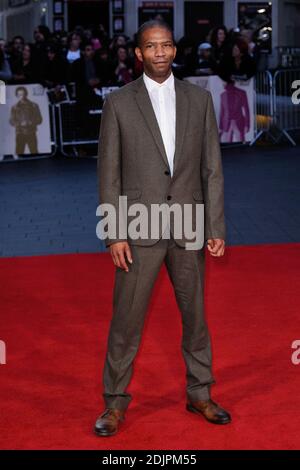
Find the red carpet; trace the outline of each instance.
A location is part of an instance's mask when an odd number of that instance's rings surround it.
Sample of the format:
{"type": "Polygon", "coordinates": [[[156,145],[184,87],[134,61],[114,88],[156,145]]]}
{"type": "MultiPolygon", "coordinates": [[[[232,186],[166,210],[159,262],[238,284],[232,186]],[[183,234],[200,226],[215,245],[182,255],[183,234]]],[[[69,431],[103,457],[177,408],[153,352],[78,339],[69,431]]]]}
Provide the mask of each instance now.
{"type": "Polygon", "coordinates": [[[232,425],[215,426],[185,410],[185,371],[180,349],[181,323],[165,268],[160,273],[160,282],[156,285],[145,326],[143,341],[136,360],[134,376],[130,386],[133,399],[121,431],[113,438],[97,438],[92,432],[94,421],[103,408],[101,377],[111,310],[111,290],[113,283],[113,266],[108,254],[61,255],[38,257],[5,258],[0,260],[1,313],[0,337],[7,345],[7,365],[0,365],[0,397],[1,405],[0,428],[0,449],[296,449],[300,447],[300,367],[291,363],[291,342],[300,337],[300,244],[228,247],[223,260],[207,256],[206,305],[207,317],[212,336],[216,384],[212,389],[213,398],[229,409],[233,418],[232,425]]]}

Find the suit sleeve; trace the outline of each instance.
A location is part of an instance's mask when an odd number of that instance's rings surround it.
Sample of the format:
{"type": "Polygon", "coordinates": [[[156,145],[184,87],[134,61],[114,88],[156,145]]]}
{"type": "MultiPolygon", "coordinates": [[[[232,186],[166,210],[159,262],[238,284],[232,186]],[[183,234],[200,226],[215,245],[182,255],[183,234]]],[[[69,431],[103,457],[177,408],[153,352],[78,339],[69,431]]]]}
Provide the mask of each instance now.
{"type": "Polygon", "coordinates": [[[39,106],[35,103],[34,102],[33,109],[33,117],[34,125],[39,125],[41,124],[43,120],[40,110],[39,106]]]}
{"type": "Polygon", "coordinates": [[[107,247],[111,244],[122,240],[118,238],[118,222],[119,218],[118,209],[119,197],[121,194],[121,138],[119,125],[115,109],[111,97],[107,96],[104,103],[102,113],[99,137],[97,167],[98,179],[99,201],[100,204],[108,203],[113,205],[116,211],[117,233],[116,231],[117,238],[107,238],[104,240],[107,247]]]}
{"type": "Polygon", "coordinates": [[[207,106],[206,110],[204,136],[201,163],[201,176],[204,194],[205,237],[205,241],[210,238],[219,238],[225,240],[226,234],[224,211],[224,183],[219,136],[218,128],[211,93],[208,92],[207,106]]]}
{"type": "Polygon", "coordinates": [[[16,106],[14,106],[16,105],[12,106],[9,120],[10,125],[15,127],[17,124],[17,119],[16,106]]]}

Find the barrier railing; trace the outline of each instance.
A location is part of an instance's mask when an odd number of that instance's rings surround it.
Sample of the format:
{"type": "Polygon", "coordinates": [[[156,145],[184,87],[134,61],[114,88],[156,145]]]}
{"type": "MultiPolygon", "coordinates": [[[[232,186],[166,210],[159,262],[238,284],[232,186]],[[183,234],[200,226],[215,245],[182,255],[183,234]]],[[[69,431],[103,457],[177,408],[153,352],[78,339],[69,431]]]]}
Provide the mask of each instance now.
{"type": "Polygon", "coordinates": [[[50,156],[54,156],[56,153],[58,148],[57,139],[56,121],[55,112],[55,106],[49,104],[50,127],[51,145],[52,151],[50,155],[50,156]]]}
{"type": "Polygon", "coordinates": [[[269,71],[263,71],[257,73],[255,77],[255,112],[256,116],[255,123],[255,136],[250,145],[254,145],[256,142],[262,135],[267,134],[274,140],[270,130],[273,120],[274,107],[273,106],[273,77],[269,71]]]}
{"type": "MultiPolygon", "coordinates": [[[[282,136],[286,137],[292,145],[297,145],[288,131],[300,129],[300,107],[293,104],[291,99],[292,91],[291,85],[293,81],[300,77],[300,70],[296,69],[279,70],[273,75],[268,71],[258,72],[255,77],[255,88],[254,92],[255,110],[255,125],[254,138],[249,144],[250,146],[255,144],[263,135],[267,135],[274,143],[278,142],[282,136]]],[[[84,105],[80,105],[74,101],[59,104],[59,124],[60,144],[59,149],[63,155],[71,155],[66,150],[67,147],[71,148],[71,154],[76,155],[78,154],[76,147],[88,144],[98,144],[100,121],[102,111],[98,108],[92,109],[84,105]]]]}
{"type": "Polygon", "coordinates": [[[56,105],[58,117],[59,141],[59,150],[63,155],[68,156],[72,155],[72,153],[77,156],[78,154],[77,146],[81,146],[93,144],[98,145],[98,139],[102,110],[96,107],[91,107],[75,101],[70,101],[68,102],[63,102],[56,105]]]}
{"type": "Polygon", "coordinates": [[[300,69],[287,69],[276,71],[273,78],[273,86],[274,94],[273,92],[274,108],[274,125],[276,126],[280,133],[278,140],[284,135],[290,143],[295,146],[297,144],[290,134],[290,131],[294,131],[300,129],[300,105],[294,104],[292,100],[292,95],[294,91],[292,86],[295,81],[300,79],[300,69]]]}
{"type": "MultiPolygon", "coordinates": [[[[286,69],[276,71],[273,76],[269,71],[258,72],[255,78],[255,129],[254,138],[249,145],[253,145],[264,135],[268,135],[275,144],[284,136],[293,146],[297,144],[291,135],[291,131],[300,130],[300,105],[293,104],[292,97],[294,90],[292,86],[295,81],[300,79],[300,69],[286,69]]],[[[82,149],[89,145],[98,146],[99,133],[102,111],[100,102],[95,100],[87,104],[81,101],[70,100],[66,92],[66,100],[58,103],[49,103],[50,126],[51,136],[51,153],[46,156],[52,156],[58,151],[65,156],[77,156],[82,154],[87,155],[82,149]]],[[[114,89],[104,88],[101,93],[102,99],[114,89]]],[[[96,153],[93,146],[94,155],[96,153]]]]}
{"type": "Polygon", "coordinates": [[[273,77],[268,71],[258,73],[256,76],[256,122],[257,124],[256,135],[250,145],[252,145],[265,133],[276,143],[284,136],[294,147],[296,143],[291,135],[291,131],[300,130],[300,105],[294,104],[292,100],[292,94],[295,91],[292,86],[295,81],[300,79],[300,69],[283,69],[275,72],[273,77]]]}

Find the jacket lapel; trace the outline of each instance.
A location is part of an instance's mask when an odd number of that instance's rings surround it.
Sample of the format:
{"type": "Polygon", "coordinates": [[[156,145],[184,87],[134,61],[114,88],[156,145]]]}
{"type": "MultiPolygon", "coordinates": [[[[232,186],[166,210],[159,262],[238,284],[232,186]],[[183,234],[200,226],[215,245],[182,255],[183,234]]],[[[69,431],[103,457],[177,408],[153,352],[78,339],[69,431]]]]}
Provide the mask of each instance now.
{"type": "MultiPolygon", "coordinates": [[[[143,76],[136,80],[136,100],[139,107],[150,130],[162,157],[168,167],[169,165],[167,156],[160,130],[152,104],[146,87],[144,83],[143,76]]],[[[175,137],[174,173],[178,165],[179,156],[180,156],[183,143],[188,114],[188,100],[183,85],[179,79],[174,78],[175,91],[176,95],[176,128],[175,137]]]]}
{"type": "Polygon", "coordinates": [[[167,165],[169,167],[167,155],[165,150],[163,141],[160,130],[152,104],[146,87],[144,83],[143,76],[137,79],[136,99],[137,103],[153,136],[162,157],[167,165]]]}
{"type": "Polygon", "coordinates": [[[185,91],[185,88],[181,80],[175,78],[174,80],[176,96],[176,132],[175,147],[174,164],[174,168],[173,177],[178,166],[179,158],[182,152],[182,148],[184,141],[185,132],[187,124],[189,108],[188,105],[188,97],[185,91]]]}

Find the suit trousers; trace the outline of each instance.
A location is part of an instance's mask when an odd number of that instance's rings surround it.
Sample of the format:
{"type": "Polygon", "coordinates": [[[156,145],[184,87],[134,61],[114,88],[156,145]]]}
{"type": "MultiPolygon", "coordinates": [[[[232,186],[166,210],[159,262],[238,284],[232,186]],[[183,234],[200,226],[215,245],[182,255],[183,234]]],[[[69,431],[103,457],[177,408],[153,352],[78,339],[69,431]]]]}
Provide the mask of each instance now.
{"type": "Polygon", "coordinates": [[[204,290],[205,248],[198,250],[188,250],[176,244],[175,240],[171,238],[161,238],[156,244],[149,246],[130,245],[133,263],[128,263],[129,273],[116,266],[113,295],[113,312],[109,332],[103,372],[103,396],[106,407],[115,408],[126,410],[132,399],[131,395],[126,390],[132,376],[134,359],[138,350],[151,294],[154,284],[163,263],[165,263],[169,277],[173,287],[182,322],[182,335],[181,348],[186,368],[186,395],[191,401],[206,400],[210,398],[210,385],[215,383],[211,368],[212,358],[210,337],[204,313],[204,290]]]}

